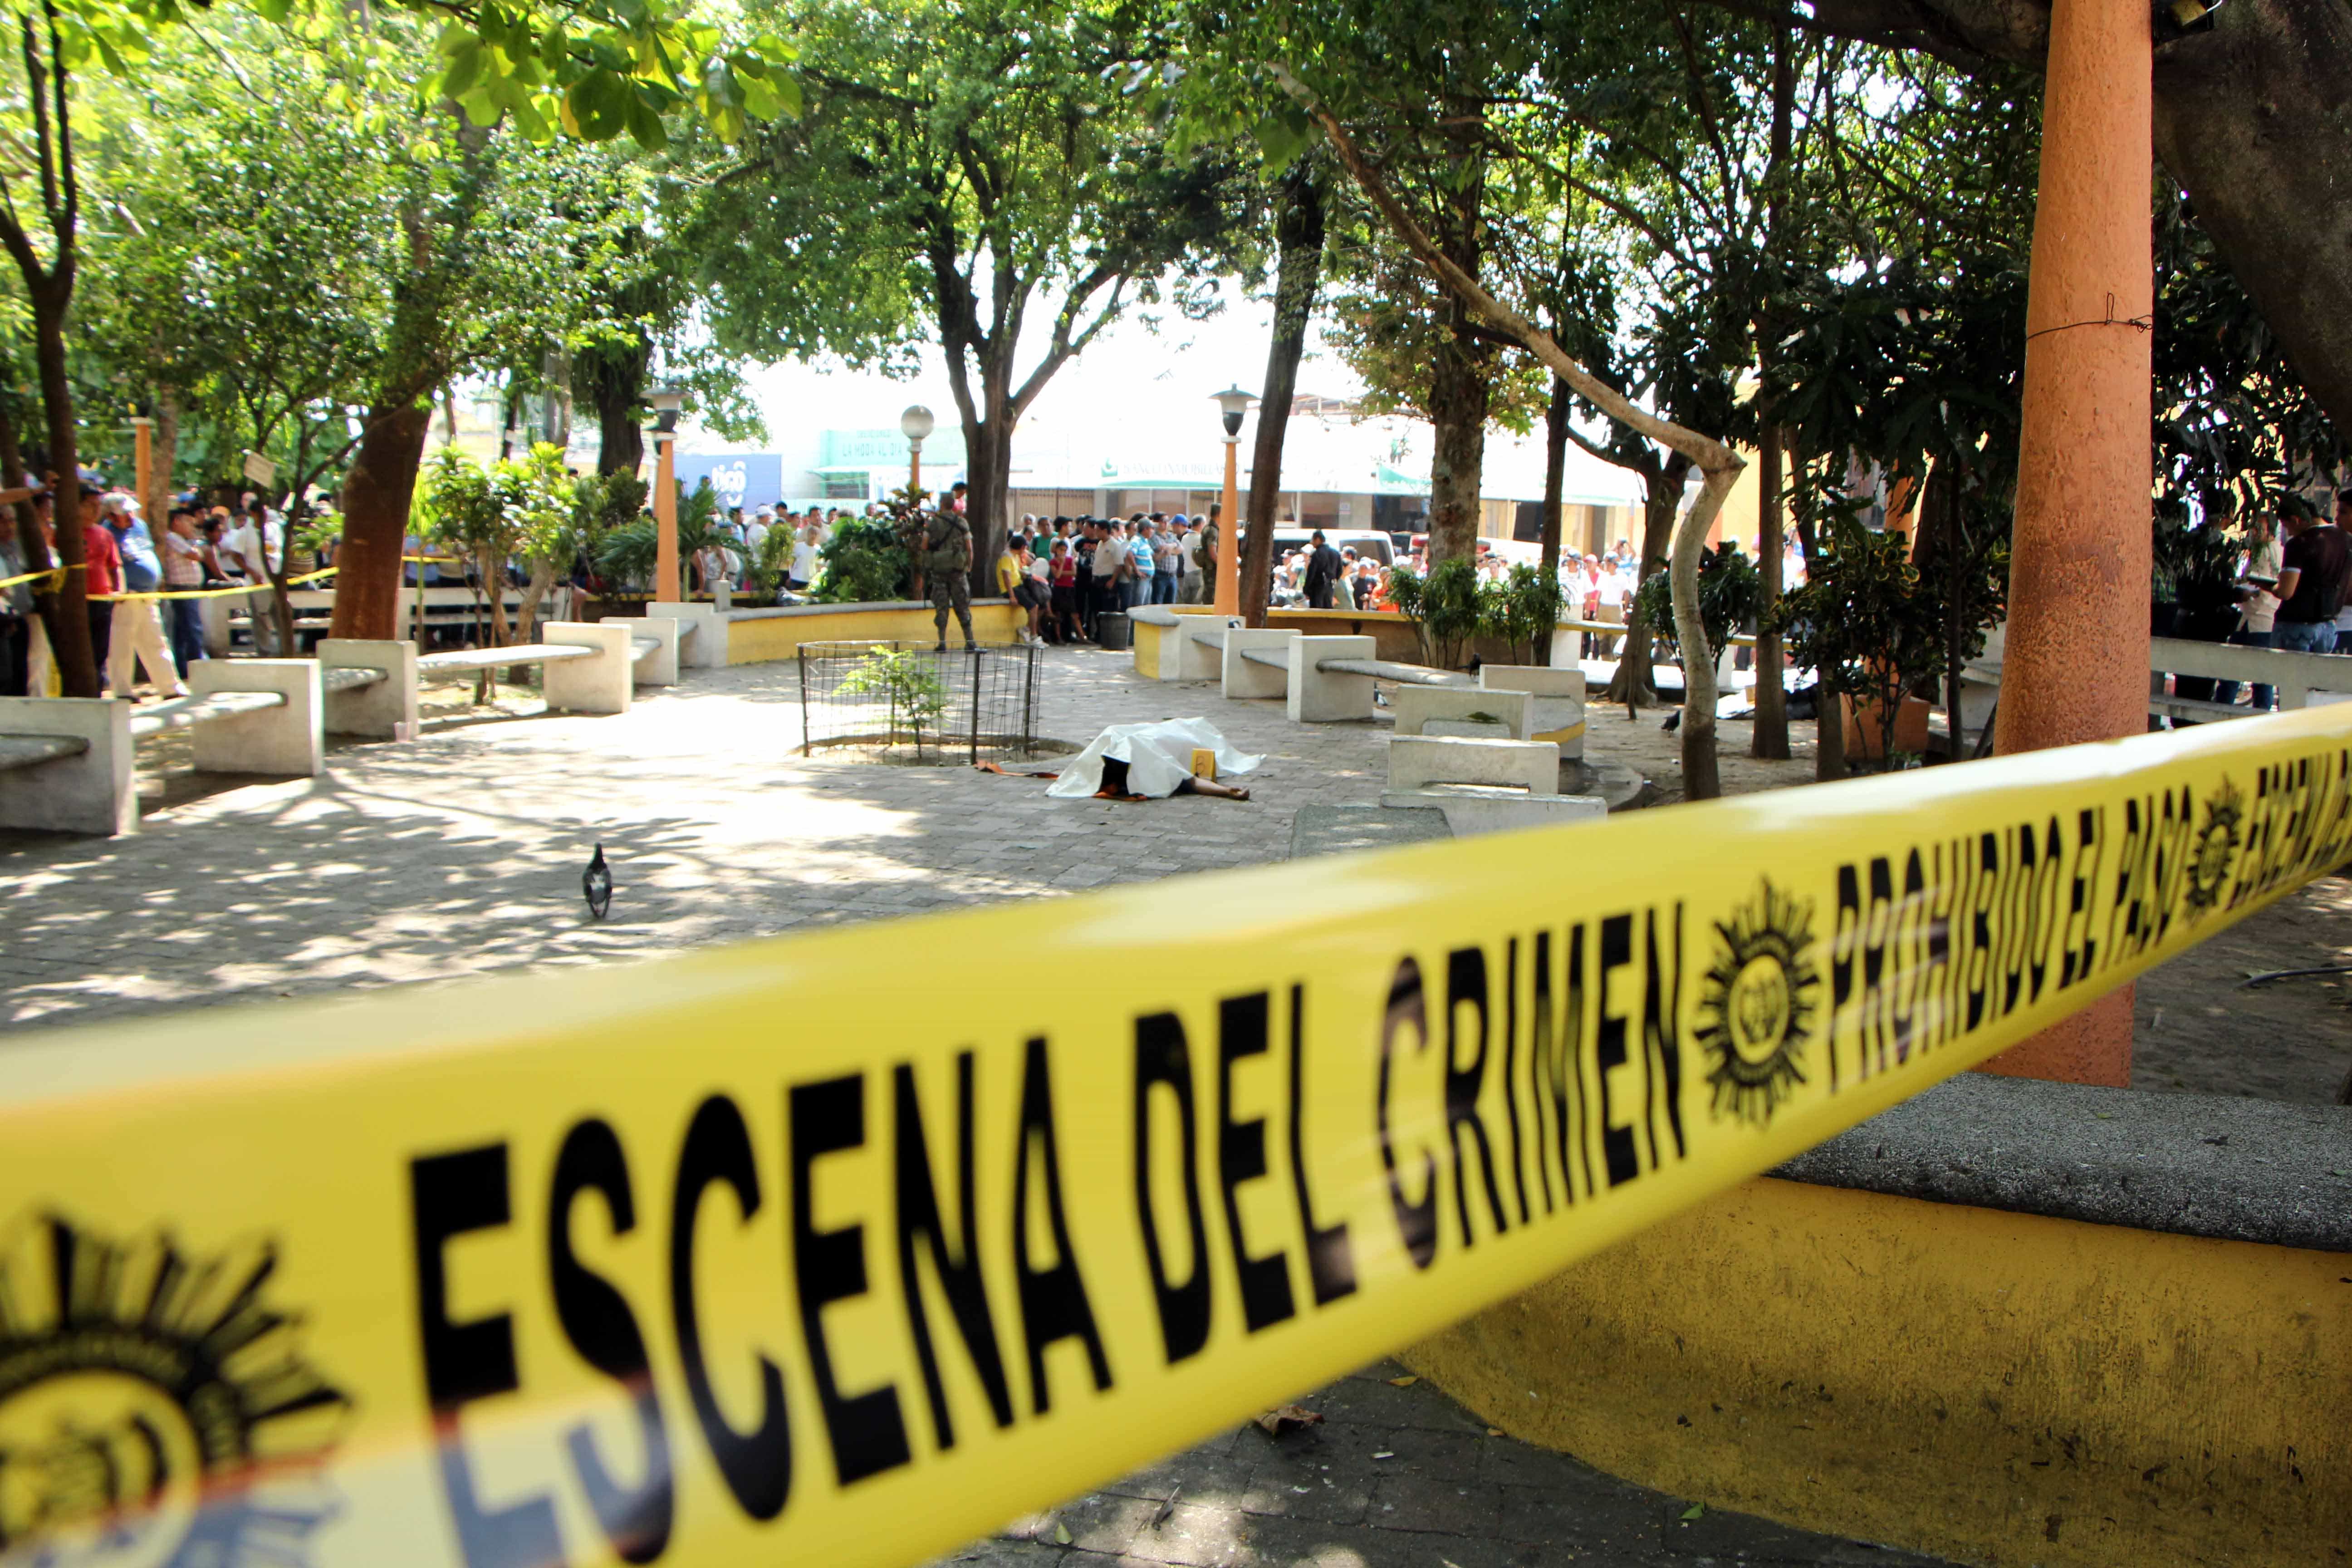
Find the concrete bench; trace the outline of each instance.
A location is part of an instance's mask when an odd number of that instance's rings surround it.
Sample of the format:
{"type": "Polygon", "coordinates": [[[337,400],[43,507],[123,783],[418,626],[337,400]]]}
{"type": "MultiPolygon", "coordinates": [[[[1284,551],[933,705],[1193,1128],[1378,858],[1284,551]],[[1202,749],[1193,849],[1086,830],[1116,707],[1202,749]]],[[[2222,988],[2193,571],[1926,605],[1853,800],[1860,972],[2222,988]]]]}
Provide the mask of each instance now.
{"type": "Polygon", "coordinates": [[[1444,812],[1456,837],[1603,818],[1607,814],[1607,804],[1598,795],[1568,795],[1559,793],[1559,749],[1549,742],[1401,735],[1390,740],[1389,784],[1380,798],[1383,807],[1434,807],[1444,812]]]}
{"type": "Polygon", "coordinates": [[[1287,645],[1302,636],[1296,629],[1231,627],[1217,633],[1220,656],[1219,676],[1223,696],[1234,700],[1285,697],[1287,685],[1287,645]],[[1250,659],[1246,655],[1253,650],[1270,655],[1282,654],[1281,662],[1270,664],[1250,659]]]}
{"type": "Polygon", "coordinates": [[[1223,681],[1224,665],[1223,653],[1228,629],[1240,629],[1238,621],[1230,626],[1224,619],[1213,616],[1181,616],[1172,637],[1178,649],[1176,679],[1190,681],[1223,681]]]}
{"type": "Polygon", "coordinates": [[[136,832],[140,816],[132,768],[137,740],[187,730],[194,771],[313,777],[323,772],[323,687],[320,664],[305,659],[204,660],[189,669],[193,695],[141,707],[113,700],[0,699],[0,826],[110,836],[136,832]]]}
{"type": "Polygon", "coordinates": [[[325,728],[331,732],[383,740],[413,739],[419,731],[418,688],[423,681],[459,679],[480,670],[532,663],[543,670],[543,694],[550,709],[600,715],[626,712],[634,687],[677,684],[686,645],[702,623],[684,617],[650,616],[587,623],[547,623],[541,629],[546,641],[508,647],[457,650],[422,655],[406,640],[327,639],[319,646],[327,701],[325,728]]]}
{"type": "Polygon", "coordinates": [[[1532,740],[1532,695],[1526,692],[1414,685],[1399,687],[1392,696],[1396,736],[1418,736],[1426,734],[1429,724],[1435,721],[1498,723],[1509,731],[1510,738],[1524,742],[1532,740]]]}
{"type": "Polygon", "coordinates": [[[1368,676],[1352,672],[1340,666],[1376,660],[1377,639],[1368,635],[1302,635],[1285,647],[1286,714],[1293,722],[1366,721],[1375,717],[1374,679],[1368,676]]]}
{"type": "Polygon", "coordinates": [[[1586,722],[1585,698],[1586,679],[1580,666],[1572,663],[1565,666],[1528,666],[1483,665],[1479,671],[1479,688],[1486,691],[1527,693],[1530,698],[1531,733],[1526,738],[1557,742],[1564,759],[1580,759],[1586,722]]]}
{"type": "Polygon", "coordinates": [[[1553,742],[1399,734],[1390,740],[1388,758],[1388,783],[1391,789],[1414,790],[1435,784],[1508,785],[1524,789],[1529,795],[1557,795],[1559,773],[1559,748],[1553,742]]]}

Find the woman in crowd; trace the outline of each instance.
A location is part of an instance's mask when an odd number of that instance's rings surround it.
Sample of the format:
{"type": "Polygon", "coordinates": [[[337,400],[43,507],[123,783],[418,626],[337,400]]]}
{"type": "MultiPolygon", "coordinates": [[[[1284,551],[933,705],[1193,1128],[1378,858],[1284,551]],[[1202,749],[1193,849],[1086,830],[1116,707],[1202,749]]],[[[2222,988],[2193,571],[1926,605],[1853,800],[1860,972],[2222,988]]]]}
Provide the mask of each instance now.
{"type": "Polygon", "coordinates": [[[1072,645],[1083,639],[1079,623],[1079,600],[1077,587],[1078,557],[1067,540],[1058,538],[1053,542],[1049,569],[1051,611],[1060,641],[1072,645]]]}

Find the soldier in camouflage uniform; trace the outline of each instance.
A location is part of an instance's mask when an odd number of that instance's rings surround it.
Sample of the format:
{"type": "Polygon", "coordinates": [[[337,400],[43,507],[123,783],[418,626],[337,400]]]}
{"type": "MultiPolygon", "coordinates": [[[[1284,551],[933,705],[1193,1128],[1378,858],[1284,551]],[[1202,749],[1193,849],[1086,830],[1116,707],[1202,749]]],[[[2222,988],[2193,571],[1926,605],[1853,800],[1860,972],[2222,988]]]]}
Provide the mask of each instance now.
{"type": "Polygon", "coordinates": [[[939,639],[934,651],[945,651],[947,616],[951,607],[961,628],[968,651],[976,650],[971,613],[968,574],[971,563],[972,543],[969,524],[961,514],[944,510],[929,514],[925,523],[921,549],[915,557],[928,584],[939,639]]]}

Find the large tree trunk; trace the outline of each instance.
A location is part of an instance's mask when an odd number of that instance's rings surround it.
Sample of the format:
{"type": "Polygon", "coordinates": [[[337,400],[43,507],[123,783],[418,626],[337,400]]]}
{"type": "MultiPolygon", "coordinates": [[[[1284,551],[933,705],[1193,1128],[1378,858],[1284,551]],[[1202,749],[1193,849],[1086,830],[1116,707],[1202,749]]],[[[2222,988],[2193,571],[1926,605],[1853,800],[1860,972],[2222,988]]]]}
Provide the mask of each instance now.
{"type": "MultiPolygon", "coordinates": [[[[1637,586],[1665,567],[1680,503],[1693,462],[1683,453],[1671,452],[1645,476],[1644,521],[1641,561],[1637,572],[1637,586]]],[[[1635,605],[1635,597],[1628,596],[1625,611],[1627,629],[1616,672],[1604,695],[1604,701],[1624,704],[1630,710],[1654,705],[1657,700],[1651,666],[1651,645],[1654,633],[1635,605]]]]}
{"type": "Polygon", "coordinates": [[[44,620],[65,698],[98,698],[100,692],[89,623],[89,601],[79,478],[78,435],[63,330],[71,284],[70,266],[61,268],[64,282],[32,293],[37,369],[43,399],[49,459],[54,477],[54,518],[58,563],[67,569],[54,598],[54,615],[45,609],[44,620]]]}
{"type": "MultiPolygon", "coordinates": [[[[1781,517],[1781,432],[1769,419],[1759,436],[1762,466],[1759,481],[1758,645],[1755,650],[1757,681],[1751,754],[1759,760],[1782,760],[1790,756],[1780,638],[1770,621],[1780,595],[1783,539],[1781,517]]],[[[1784,21],[1774,31],[1768,212],[1767,245],[1775,259],[1786,261],[1788,246],[1786,188],[1795,173],[1792,167],[1796,41],[1792,27],[1784,21]]],[[[1769,317],[1759,323],[1763,368],[1769,370],[1781,332],[1769,317]]]]}
{"type": "Polygon", "coordinates": [[[146,521],[160,559],[163,553],[172,500],[179,436],[181,407],[177,390],[167,385],[157,388],[154,423],[151,435],[151,471],[147,492],[140,498],[146,510],[146,521]]]}
{"type": "Polygon", "coordinates": [[[1750,754],[1760,760],[1784,760],[1790,757],[1786,692],[1782,677],[1783,642],[1771,619],[1781,596],[1785,538],[1782,515],[1782,433],[1777,426],[1766,425],[1760,434],[1759,558],[1759,590],[1756,657],[1756,714],[1750,754]]]}
{"type": "Polygon", "coordinates": [[[1486,374],[1469,341],[1470,311],[1459,300],[1448,295],[1442,315],[1446,329],[1436,353],[1428,406],[1434,433],[1429,529],[1429,561],[1432,567],[1450,559],[1474,559],[1480,521],[1484,438],[1490,393],[1486,374]]]}
{"type": "Polygon", "coordinates": [[[598,468],[600,476],[638,472],[644,461],[644,433],[638,417],[652,353],[650,344],[641,343],[631,348],[599,347],[591,358],[579,362],[597,418],[600,441],[598,468]]]}
{"type": "Polygon", "coordinates": [[[994,594],[993,564],[1007,538],[1005,517],[1013,418],[1010,411],[1009,366],[988,363],[983,366],[982,380],[982,421],[965,421],[967,502],[965,515],[972,540],[971,594],[974,598],[994,594]]]}
{"type": "Polygon", "coordinates": [[[1273,570],[1273,535],[1281,482],[1285,438],[1309,318],[1320,279],[1327,219],[1315,163],[1302,158],[1286,175],[1276,230],[1279,254],[1274,320],[1259,413],[1247,505],[1247,547],[1240,563],[1241,607],[1250,627],[1264,626],[1273,570]]]}
{"type": "Polygon", "coordinates": [[[391,640],[398,636],[403,545],[407,533],[415,486],[430,426],[432,409],[422,399],[373,409],[346,476],[344,527],[331,634],[333,637],[391,640]]]}
{"type": "MultiPolygon", "coordinates": [[[[1492,353],[1477,337],[1478,314],[1458,290],[1447,289],[1444,296],[1428,408],[1434,433],[1429,532],[1431,567],[1454,558],[1475,559],[1480,520],[1485,427],[1491,396],[1488,361],[1492,353]]],[[[1481,270],[1484,177],[1483,107],[1475,100],[1458,100],[1451,105],[1452,164],[1432,236],[1443,257],[1474,282],[1481,270]]]]}

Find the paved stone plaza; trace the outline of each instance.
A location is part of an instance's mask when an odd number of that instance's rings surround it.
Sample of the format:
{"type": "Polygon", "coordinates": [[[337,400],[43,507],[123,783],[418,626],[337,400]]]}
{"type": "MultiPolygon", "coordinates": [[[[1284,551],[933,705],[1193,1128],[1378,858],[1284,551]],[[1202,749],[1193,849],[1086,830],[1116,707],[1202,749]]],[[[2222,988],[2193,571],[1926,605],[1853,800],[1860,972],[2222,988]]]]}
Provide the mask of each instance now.
{"type": "MultiPolygon", "coordinates": [[[[169,738],[142,749],[143,833],[117,840],[0,835],[0,1017],[10,1029],[457,976],[537,964],[593,963],[789,930],[1283,859],[1299,805],[1375,802],[1384,775],[1384,725],[1291,726],[1279,702],[1226,702],[1209,689],[1143,682],[1125,655],[1055,648],[1044,655],[1042,733],[1078,743],[1109,722],[1205,714],[1243,749],[1265,753],[1248,804],[1187,796],[1139,805],[1048,799],[1042,781],[800,753],[797,668],[787,663],[698,672],[619,718],[449,717],[414,743],[340,745],[324,777],[277,783],[193,778],[169,738]],[[609,921],[590,922],[579,897],[579,870],[601,840],[617,888],[609,921]]],[[[1393,1365],[1336,1384],[1309,1400],[1328,1424],[1276,1443],[1248,1426],[967,1550],[960,1561],[1164,1563],[1206,1568],[1297,1563],[1470,1568],[1562,1563],[1685,1568],[1717,1562],[1915,1565],[1926,1561],[1690,1506],[1595,1474],[1570,1459],[1494,1436],[1429,1385],[1395,1388],[1393,1365]]]]}

